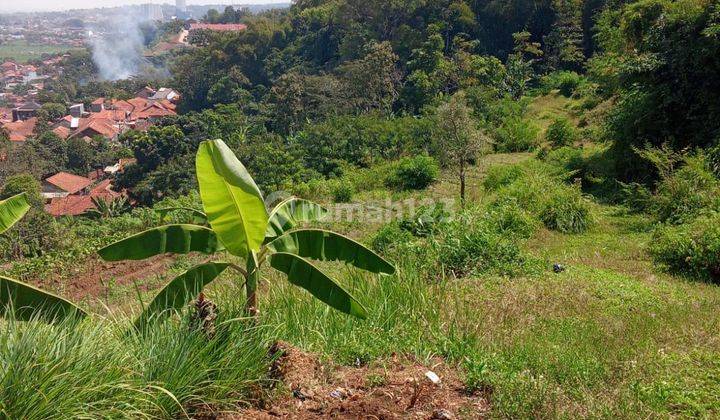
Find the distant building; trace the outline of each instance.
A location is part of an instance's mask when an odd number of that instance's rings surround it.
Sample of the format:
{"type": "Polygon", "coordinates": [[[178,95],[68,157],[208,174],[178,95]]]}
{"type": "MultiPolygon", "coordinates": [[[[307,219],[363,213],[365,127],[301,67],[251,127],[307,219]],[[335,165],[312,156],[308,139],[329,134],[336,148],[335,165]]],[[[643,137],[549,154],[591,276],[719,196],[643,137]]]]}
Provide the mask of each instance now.
{"type": "Polygon", "coordinates": [[[69,195],[82,195],[88,193],[88,187],[92,184],[92,180],[84,177],[64,172],[60,172],[45,179],[42,184],[42,196],[47,199],[67,197],[69,195]]]}
{"type": "Polygon", "coordinates": [[[78,118],[82,117],[85,111],[84,110],[84,105],[82,104],[76,104],[69,107],[69,114],[73,117],[78,118]]]}
{"type": "Polygon", "coordinates": [[[178,15],[179,15],[187,13],[187,11],[186,0],[176,0],[176,10],[178,15]]]}
{"type": "Polygon", "coordinates": [[[164,16],[163,17],[162,6],[158,4],[147,3],[149,4],[143,4],[142,7],[143,14],[145,19],[150,20],[163,20],[164,16]]]}
{"type": "Polygon", "coordinates": [[[180,94],[176,91],[170,88],[161,88],[148,98],[153,101],[158,100],[166,100],[171,102],[175,102],[180,99],[180,94]]]}
{"type": "Polygon", "coordinates": [[[24,121],[37,116],[38,109],[39,111],[42,106],[35,102],[31,101],[26,103],[12,110],[13,121],[24,121]]]}
{"type": "Polygon", "coordinates": [[[104,109],[105,98],[99,98],[97,99],[91,103],[90,110],[91,112],[96,113],[102,112],[104,109]]]}

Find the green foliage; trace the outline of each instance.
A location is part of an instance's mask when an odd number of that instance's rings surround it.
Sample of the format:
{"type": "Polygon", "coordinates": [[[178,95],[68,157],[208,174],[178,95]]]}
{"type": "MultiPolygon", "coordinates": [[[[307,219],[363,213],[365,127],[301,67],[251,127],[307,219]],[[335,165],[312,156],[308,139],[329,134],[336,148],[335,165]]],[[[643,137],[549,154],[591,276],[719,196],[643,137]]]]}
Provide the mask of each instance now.
{"type": "Polygon", "coordinates": [[[649,246],[649,251],[656,263],[661,264],[673,271],[716,281],[720,281],[720,213],[711,213],[704,216],[697,217],[682,225],[662,225],[654,232],[652,240],[649,246]]]}
{"type": "Polygon", "coordinates": [[[349,203],[352,199],[355,192],[355,188],[352,183],[343,179],[334,181],[331,188],[331,194],[334,202],[339,203],[349,203]]]}
{"type": "Polygon", "coordinates": [[[720,38],[713,34],[713,28],[716,24],[716,6],[713,2],[653,0],[628,3],[620,9],[611,8],[603,13],[599,23],[599,38],[608,51],[592,63],[592,73],[599,76],[601,87],[609,94],[617,94],[619,98],[610,113],[607,127],[618,151],[617,171],[623,181],[644,181],[648,169],[631,150],[649,145],[657,147],[665,143],[674,150],[711,146],[720,127],[720,111],[713,93],[720,89],[720,63],[715,59],[720,53],[720,38]]]}
{"type": "Polygon", "coordinates": [[[396,245],[412,240],[413,236],[412,233],[405,229],[397,222],[392,222],[384,225],[375,233],[371,240],[371,245],[374,250],[378,252],[385,253],[389,251],[396,245]]]}
{"type": "Polygon", "coordinates": [[[511,117],[503,120],[502,124],[493,131],[494,145],[496,151],[508,153],[515,152],[525,152],[534,150],[539,144],[539,137],[538,139],[539,130],[535,124],[525,119],[518,117],[511,117]]]}
{"type": "Polygon", "coordinates": [[[485,178],[483,180],[483,187],[489,191],[496,191],[503,187],[504,187],[513,183],[520,178],[524,176],[524,170],[522,166],[518,165],[495,165],[488,168],[485,178]]]}
{"type": "Polygon", "coordinates": [[[136,323],[136,327],[142,330],[147,323],[167,310],[180,309],[196,294],[228,267],[242,275],[246,292],[246,311],[249,316],[257,314],[257,293],[262,267],[265,263],[287,275],[288,281],[306,290],[329,306],[354,316],[364,318],[368,315],[362,305],[339,284],[305,258],[329,261],[341,261],[374,273],[393,274],[394,267],[378,256],[358,243],[332,232],[312,230],[292,230],[299,223],[311,221],[324,215],[320,208],[299,200],[282,201],[268,216],[263,198],[254,181],[242,164],[222,140],[203,141],[197,153],[196,169],[202,202],[210,228],[190,225],[172,225],[156,228],[122,240],[100,249],[98,253],[106,260],[142,259],[166,253],[186,254],[195,251],[213,254],[223,248],[246,262],[245,270],[235,264],[208,262],[193,268],[174,279],[157,294],[151,305],[146,308],[136,323]],[[299,205],[295,211],[287,206],[299,205]]]}
{"type": "Polygon", "coordinates": [[[323,175],[341,175],[341,161],[361,167],[367,167],[382,160],[399,158],[404,152],[418,151],[432,143],[432,124],[426,119],[418,119],[410,117],[396,118],[386,118],[371,114],[359,116],[347,116],[331,118],[322,123],[308,126],[298,137],[304,149],[306,165],[323,175]]]}
{"type": "Polygon", "coordinates": [[[526,235],[528,231],[533,230],[531,218],[516,215],[506,217],[505,211],[515,211],[511,208],[506,206],[488,211],[481,209],[469,209],[455,216],[455,218],[441,227],[432,242],[432,249],[435,265],[445,276],[460,277],[476,275],[483,273],[493,273],[512,276],[524,273],[531,265],[531,258],[521,250],[518,239],[526,235]],[[512,222],[502,224],[496,223],[501,219],[509,220],[512,222]]]}
{"type": "Polygon", "coordinates": [[[548,229],[570,234],[586,232],[592,224],[592,216],[589,208],[587,204],[579,194],[574,190],[557,190],[546,203],[540,214],[540,218],[548,229]]]}
{"type": "Polygon", "coordinates": [[[411,158],[404,158],[399,161],[393,171],[385,181],[385,184],[389,187],[401,190],[421,190],[426,188],[436,181],[440,172],[439,166],[435,159],[428,156],[419,155],[411,158]]]}
{"type": "Polygon", "coordinates": [[[24,193],[27,200],[30,205],[36,208],[40,208],[44,201],[41,195],[41,188],[40,184],[33,176],[25,174],[26,175],[19,175],[8,178],[0,191],[0,200],[9,198],[16,195],[24,193]]]}
{"type": "Polygon", "coordinates": [[[585,82],[582,76],[573,71],[557,71],[548,74],[542,78],[541,87],[543,92],[548,93],[552,90],[556,89],[560,91],[561,94],[567,97],[571,97],[585,82]]]}
{"type": "Polygon", "coordinates": [[[708,166],[707,160],[704,154],[700,154],[693,156],[686,156],[682,158],[682,162],[677,162],[682,166],[677,169],[660,170],[661,174],[655,192],[649,200],[648,209],[659,221],[673,223],[681,223],[689,221],[703,213],[720,209],[720,183],[708,166]]]}
{"type": "Polygon", "coordinates": [[[195,404],[210,405],[222,410],[235,410],[238,399],[249,400],[254,389],[264,383],[271,358],[267,357],[268,341],[258,327],[235,321],[242,316],[242,307],[226,305],[219,314],[216,334],[211,340],[201,333],[189,331],[190,317],[186,315],[177,323],[160,324],[141,333],[126,332],[126,319],[107,320],[103,318],[79,323],[71,320],[52,326],[34,322],[21,322],[11,319],[4,323],[0,335],[0,340],[6,348],[0,355],[0,363],[7,368],[0,377],[0,410],[9,417],[31,419],[93,417],[135,418],[140,417],[166,418],[185,417],[195,404]],[[29,382],[37,385],[32,387],[23,386],[29,382]]]}
{"type": "Polygon", "coordinates": [[[564,117],[560,117],[555,119],[554,119],[548,127],[545,136],[547,141],[550,142],[553,147],[571,146],[578,138],[577,132],[574,126],[570,120],[564,117]]]}
{"type": "Polygon", "coordinates": [[[592,226],[594,218],[590,207],[577,186],[566,185],[562,180],[568,175],[562,171],[545,164],[535,163],[520,165],[515,165],[518,169],[511,166],[493,170],[495,173],[487,185],[490,190],[495,190],[497,197],[493,205],[500,206],[518,206],[531,214],[544,224],[547,228],[565,233],[583,233],[592,226]]]}

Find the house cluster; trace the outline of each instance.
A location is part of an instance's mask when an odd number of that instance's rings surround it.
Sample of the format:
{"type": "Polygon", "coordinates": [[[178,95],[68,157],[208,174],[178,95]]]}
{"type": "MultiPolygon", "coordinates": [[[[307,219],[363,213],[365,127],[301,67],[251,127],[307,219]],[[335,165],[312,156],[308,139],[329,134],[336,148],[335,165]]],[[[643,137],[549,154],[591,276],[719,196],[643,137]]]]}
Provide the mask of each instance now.
{"type": "Polygon", "coordinates": [[[6,103],[17,103],[27,98],[36,96],[38,92],[44,88],[45,80],[50,76],[44,75],[39,75],[37,66],[27,64],[20,64],[13,61],[0,62],[0,98],[6,103]],[[24,95],[18,95],[13,92],[14,88],[20,85],[27,85],[29,89],[24,95]]]}
{"type": "MultiPolygon", "coordinates": [[[[98,98],[86,109],[84,104],[75,104],[69,107],[69,114],[52,123],[51,131],[63,139],[79,138],[89,141],[98,136],[110,140],[114,140],[125,131],[132,129],[145,130],[158,119],[167,116],[176,115],[176,104],[181,96],[175,91],[166,87],[156,90],[146,87],[137,92],[134,98],[125,100],[98,98]]],[[[37,114],[42,106],[32,100],[8,111],[0,109],[0,123],[8,132],[13,143],[22,143],[32,136],[38,122],[37,114]]]]}
{"type": "MultiPolygon", "coordinates": [[[[77,138],[90,142],[98,136],[112,141],[117,139],[120,134],[131,129],[145,130],[162,117],[176,115],[176,105],[180,97],[179,93],[169,88],[163,88],[156,90],[146,86],[135,94],[133,98],[125,100],[99,98],[92,102],[86,110],[85,104],[75,104],[69,107],[67,115],[51,123],[50,130],[63,140],[77,138]]],[[[46,201],[45,210],[50,214],[57,217],[82,214],[95,207],[96,200],[114,200],[126,194],[112,189],[112,176],[123,171],[129,165],[134,164],[134,159],[123,159],[113,165],[103,168],[99,168],[85,176],[62,172],[57,173],[45,179],[42,184],[42,194],[46,201]]],[[[11,109],[0,109],[0,124],[9,134],[10,141],[17,146],[34,136],[39,123],[38,112],[43,106],[31,100],[11,109]]]]}
{"type": "Polygon", "coordinates": [[[110,176],[124,170],[127,166],[135,163],[135,159],[122,159],[116,164],[103,169],[99,168],[85,176],[81,176],[65,172],[59,172],[45,179],[42,184],[42,196],[46,200],[45,211],[55,217],[80,215],[95,207],[95,200],[111,201],[125,196],[124,192],[113,191],[110,176]]]}

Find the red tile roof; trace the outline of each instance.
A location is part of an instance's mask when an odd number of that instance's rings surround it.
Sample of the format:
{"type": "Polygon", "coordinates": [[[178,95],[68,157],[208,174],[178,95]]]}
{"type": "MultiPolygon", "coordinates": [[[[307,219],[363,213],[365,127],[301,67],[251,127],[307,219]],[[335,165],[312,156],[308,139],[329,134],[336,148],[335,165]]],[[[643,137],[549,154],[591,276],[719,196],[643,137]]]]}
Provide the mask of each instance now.
{"type": "Polygon", "coordinates": [[[28,137],[32,137],[37,123],[37,119],[38,118],[34,117],[24,121],[20,121],[5,123],[3,125],[4,128],[7,129],[10,135],[10,140],[14,142],[22,142],[26,141],[28,137]]]}
{"type": "Polygon", "coordinates": [[[111,180],[103,180],[91,189],[89,195],[70,195],[66,197],[58,198],[53,198],[45,207],[45,211],[55,217],[72,215],[76,216],[84,213],[88,210],[94,208],[93,198],[109,201],[122,196],[122,194],[111,190],[111,180]]]}
{"type": "Polygon", "coordinates": [[[55,134],[62,139],[65,139],[69,137],[72,131],[68,128],[63,126],[57,126],[51,131],[55,134]]]}
{"type": "Polygon", "coordinates": [[[116,127],[113,120],[101,118],[88,118],[84,119],[81,119],[79,127],[77,129],[70,137],[79,137],[77,136],[86,137],[92,137],[95,135],[100,135],[106,138],[112,138],[120,133],[120,129],[116,127]]]}
{"type": "Polygon", "coordinates": [[[84,189],[93,183],[90,179],[80,176],[64,172],[60,172],[44,180],[46,182],[67,192],[70,194],[74,194],[84,189]]]}

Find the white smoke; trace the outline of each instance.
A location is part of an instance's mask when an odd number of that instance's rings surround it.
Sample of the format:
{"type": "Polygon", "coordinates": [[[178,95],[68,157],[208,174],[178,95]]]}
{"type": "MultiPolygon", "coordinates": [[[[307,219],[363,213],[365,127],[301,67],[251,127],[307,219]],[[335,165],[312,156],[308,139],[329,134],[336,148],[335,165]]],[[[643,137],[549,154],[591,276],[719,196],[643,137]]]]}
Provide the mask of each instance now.
{"type": "Polygon", "coordinates": [[[100,77],[104,80],[115,80],[126,79],[139,73],[143,67],[148,66],[149,62],[143,57],[144,46],[142,33],[140,29],[140,24],[148,21],[136,13],[129,13],[115,16],[103,25],[93,28],[88,33],[88,40],[91,47],[93,60],[98,68],[100,77]]]}

